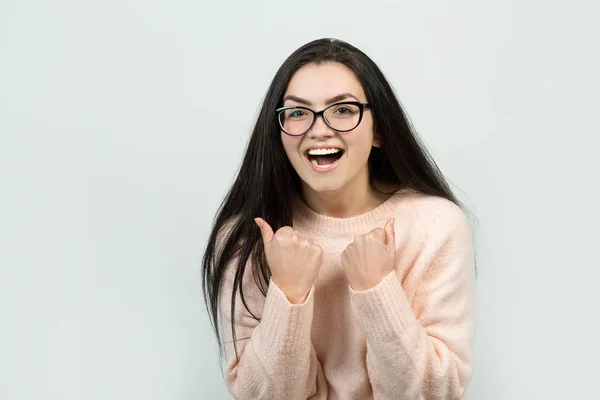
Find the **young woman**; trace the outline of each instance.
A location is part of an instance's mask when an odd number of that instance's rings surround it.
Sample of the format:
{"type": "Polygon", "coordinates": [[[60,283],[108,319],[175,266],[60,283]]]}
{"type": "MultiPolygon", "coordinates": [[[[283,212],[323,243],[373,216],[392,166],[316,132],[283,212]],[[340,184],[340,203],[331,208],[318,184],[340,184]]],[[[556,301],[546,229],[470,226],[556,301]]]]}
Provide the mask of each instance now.
{"type": "Polygon", "coordinates": [[[340,40],[320,39],[300,47],[282,64],[267,92],[238,175],[218,212],[203,260],[204,294],[217,336],[226,345],[226,384],[236,399],[461,399],[472,374],[472,343],[474,332],[474,252],[469,222],[449,186],[412,129],[390,85],[376,64],[360,50],[340,40]]]}

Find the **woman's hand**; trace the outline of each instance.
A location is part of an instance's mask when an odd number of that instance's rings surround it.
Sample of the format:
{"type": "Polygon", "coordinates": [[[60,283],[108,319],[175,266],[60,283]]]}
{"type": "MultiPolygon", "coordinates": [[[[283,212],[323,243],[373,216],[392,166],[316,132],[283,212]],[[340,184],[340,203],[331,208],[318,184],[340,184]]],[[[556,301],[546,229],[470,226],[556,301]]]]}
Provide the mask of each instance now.
{"type": "Polygon", "coordinates": [[[390,218],[385,225],[385,229],[377,228],[364,235],[357,236],[351,244],[345,249],[341,255],[342,264],[348,281],[352,289],[356,291],[363,291],[375,286],[395,268],[395,243],[394,218],[390,218]]]}
{"type": "Polygon", "coordinates": [[[260,228],[267,260],[271,273],[271,279],[282,291],[291,303],[298,304],[302,303],[306,300],[316,278],[323,260],[323,250],[312,239],[299,233],[289,226],[282,227],[275,234],[267,222],[260,218],[254,220],[260,228]]]}

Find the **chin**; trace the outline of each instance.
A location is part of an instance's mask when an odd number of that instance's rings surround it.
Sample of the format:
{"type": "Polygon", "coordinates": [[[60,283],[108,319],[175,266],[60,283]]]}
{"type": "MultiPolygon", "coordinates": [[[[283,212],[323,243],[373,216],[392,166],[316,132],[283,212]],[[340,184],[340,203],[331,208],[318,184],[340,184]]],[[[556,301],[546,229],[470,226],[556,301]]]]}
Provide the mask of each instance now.
{"type": "Polygon", "coordinates": [[[314,181],[314,178],[312,183],[311,181],[308,182],[304,181],[304,185],[311,189],[313,191],[317,193],[323,194],[339,192],[344,186],[342,182],[337,181],[327,182],[327,179],[323,179],[319,181],[314,181]]]}

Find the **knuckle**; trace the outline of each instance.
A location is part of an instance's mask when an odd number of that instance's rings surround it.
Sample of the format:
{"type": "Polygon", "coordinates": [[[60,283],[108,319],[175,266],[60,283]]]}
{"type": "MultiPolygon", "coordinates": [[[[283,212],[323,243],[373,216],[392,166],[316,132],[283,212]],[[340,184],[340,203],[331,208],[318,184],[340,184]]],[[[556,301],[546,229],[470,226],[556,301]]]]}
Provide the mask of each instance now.
{"type": "Polygon", "coordinates": [[[385,237],[385,232],[380,228],[377,229],[372,231],[367,234],[367,239],[373,240],[374,239],[379,240],[385,237]]]}
{"type": "Polygon", "coordinates": [[[275,235],[289,235],[292,231],[293,233],[293,228],[292,228],[288,226],[285,226],[278,229],[275,235]]]}
{"type": "Polygon", "coordinates": [[[345,250],[341,255],[341,261],[343,262],[347,262],[347,261],[349,257],[348,253],[345,250]]]}

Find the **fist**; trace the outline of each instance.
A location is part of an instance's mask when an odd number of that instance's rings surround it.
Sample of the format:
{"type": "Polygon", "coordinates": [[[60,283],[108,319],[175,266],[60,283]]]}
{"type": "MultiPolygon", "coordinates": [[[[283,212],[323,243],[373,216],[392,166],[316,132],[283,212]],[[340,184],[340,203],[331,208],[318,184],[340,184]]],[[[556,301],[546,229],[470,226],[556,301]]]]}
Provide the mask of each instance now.
{"type": "Polygon", "coordinates": [[[395,244],[394,217],[386,222],[385,229],[379,228],[374,229],[365,235],[357,236],[351,244],[345,249],[341,255],[341,261],[348,281],[352,289],[358,291],[363,291],[375,286],[395,268],[395,244]]]}
{"type": "Polygon", "coordinates": [[[296,304],[303,303],[307,298],[317,276],[323,260],[323,250],[312,239],[296,231],[291,227],[287,226],[280,228],[275,234],[267,222],[260,218],[256,218],[255,221],[259,227],[264,245],[267,262],[271,272],[271,279],[282,291],[291,303],[296,304]]]}

